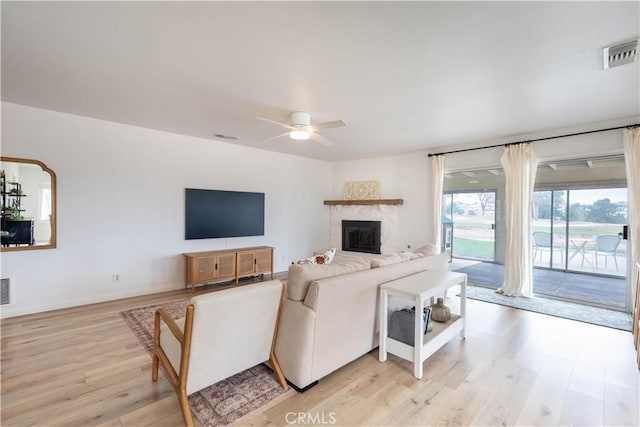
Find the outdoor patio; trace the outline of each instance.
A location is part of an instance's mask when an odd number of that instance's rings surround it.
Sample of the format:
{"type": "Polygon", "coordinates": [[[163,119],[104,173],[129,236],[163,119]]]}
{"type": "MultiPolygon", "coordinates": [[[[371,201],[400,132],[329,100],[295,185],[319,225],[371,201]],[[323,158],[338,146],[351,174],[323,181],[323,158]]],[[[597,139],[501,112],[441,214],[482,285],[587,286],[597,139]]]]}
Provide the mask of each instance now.
{"type": "MultiPolygon", "coordinates": [[[[551,297],[600,306],[606,306],[617,309],[624,309],[626,296],[626,280],[622,277],[618,278],[534,268],[534,293],[551,297]]],[[[450,269],[468,274],[468,283],[496,289],[503,285],[504,279],[504,266],[499,264],[454,258],[450,269]]],[[[622,267],[620,259],[618,259],[619,266],[622,267]]],[[[581,260],[573,260],[579,264],[581,260]]]]}
{"type": "Polygon", "coordinates": [[[553,243],[553,248],[542,246],[534,246],[534,266],[559,269],[565,269],[565,257],[568,257],[567,270],[581,272],[626,277],[627,259],[626,241],[620,239],[616,245],[615,235],[600,236],[600,241],[607,243],[602,239],[614,239],[608,248],[602,243],[598,252],[596,242],[597,236],[570,235],[568,248],[565,248],[564,239],[556,236],[553,243]],[[553,265],[549,262],[553,250],[553,265]]]}

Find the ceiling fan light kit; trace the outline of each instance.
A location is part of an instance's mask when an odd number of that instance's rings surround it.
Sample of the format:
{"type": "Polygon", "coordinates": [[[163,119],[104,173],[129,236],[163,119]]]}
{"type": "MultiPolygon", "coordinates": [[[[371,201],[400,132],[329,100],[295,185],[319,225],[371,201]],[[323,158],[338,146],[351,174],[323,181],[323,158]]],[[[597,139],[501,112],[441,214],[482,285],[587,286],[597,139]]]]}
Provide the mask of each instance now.
{"type": "Polygon", "coordinates": [[[273,136],[263,139],[265,141],[276,139],[284,136],[288,136],[294,140],[306,140],[311,139],[315,142],[328,146],[332,145],[331,141],[320,135],[316,132],[323,130],[338,127],[346,126],[345,122],[341,120],[331,122],[319,123],[311,126],[311,117],[309,113],[300,111],[295,111],[290,114],[290,124],[286,124],[275,120],[260,117],[256,117],[261,120],[281,126],[289,130],[287,132],[279,135],[273,136]]]}
{"type": "Polygon", "coordinates": [[[309,132],[302,130],[294,130],[289,133],[289,137],[292,139],[297,140],[306,140],[310,138],[310,136],[309,132]]]}

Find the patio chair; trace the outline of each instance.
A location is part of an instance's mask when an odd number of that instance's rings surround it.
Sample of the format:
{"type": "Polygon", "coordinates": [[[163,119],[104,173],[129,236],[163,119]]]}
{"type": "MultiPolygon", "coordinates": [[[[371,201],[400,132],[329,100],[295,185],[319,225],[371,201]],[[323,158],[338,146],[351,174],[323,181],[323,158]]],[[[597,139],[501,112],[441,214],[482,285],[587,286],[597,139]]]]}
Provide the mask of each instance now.
{"type": "Polygon", "coordinates": [[[542,253],[545,251],[549,251],[550,255],[552,253],[552,249],[556,249],[553,252],[560,252],[561,262],[564,263],[564,250],[560,247],[553,246],[553,241],[551,233],[545,232],[533,232],[534,246],[534,262],[539,251],[540,251],[540,260],[542,260],[542,253]]]}
{"type": "Polygon", "coordinates": [[[616,253],[619,245],[622,239],[622,237],[618,235],[601,235],[596,238],[595,258],[595,262],[596,270],[598,269],[598,256],[602,254],[605,258],[605,268],[607,268],[607,257],[612,256],[614,260],[616,268],[616,271],[618,271],[618,267],[616,253]]]}

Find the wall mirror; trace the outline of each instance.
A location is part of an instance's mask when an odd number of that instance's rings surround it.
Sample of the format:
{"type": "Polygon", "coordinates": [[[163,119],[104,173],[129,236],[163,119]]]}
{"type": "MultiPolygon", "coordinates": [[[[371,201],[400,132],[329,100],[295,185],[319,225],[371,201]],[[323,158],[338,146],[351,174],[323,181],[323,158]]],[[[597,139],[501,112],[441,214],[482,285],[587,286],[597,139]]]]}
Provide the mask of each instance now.
{"type": "Polygon", "coordinates": [[[0,223],[1,227],[0,234],[1,240],[0,251],[4,252],[13,251],[56,248],[56,174],[43,163],[37,160],[6,157],[0,157],[0,223]]]}

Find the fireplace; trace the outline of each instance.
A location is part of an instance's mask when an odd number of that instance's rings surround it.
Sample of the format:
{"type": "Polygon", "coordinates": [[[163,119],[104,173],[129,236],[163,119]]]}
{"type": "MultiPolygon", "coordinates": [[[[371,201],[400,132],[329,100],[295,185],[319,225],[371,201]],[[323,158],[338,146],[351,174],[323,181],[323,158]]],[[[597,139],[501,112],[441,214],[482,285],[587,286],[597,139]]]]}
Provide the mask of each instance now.
{"type": "Polygon", "coordinates": [[[380,249],[381,243],[380,239],[381,233],[381,221],[366,221],[342,220],[342,251],[348,251],[363,252],[377,254],[381,253],[380,249]]]}

